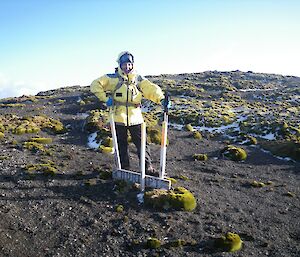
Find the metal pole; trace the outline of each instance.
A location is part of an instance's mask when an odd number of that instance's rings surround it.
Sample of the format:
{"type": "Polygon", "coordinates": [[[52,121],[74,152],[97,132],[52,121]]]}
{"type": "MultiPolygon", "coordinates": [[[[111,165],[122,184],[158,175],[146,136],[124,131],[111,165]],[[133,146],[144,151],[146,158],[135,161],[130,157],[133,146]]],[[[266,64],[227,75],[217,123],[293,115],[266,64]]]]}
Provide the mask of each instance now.
{"type": "Polygon", "coordinates": [[[160,178],[164,178],[165,174],[166,162],[166,155],[167,143],[167,139],[168,121],[168,116],[166,112],[164,112],[164,120],[162,124],[162,136],[161,145],[160,162],[160,172],[159,176],[160,178]]]}
{"type": "Polygon", "coordinates": [[[116,132],[114,118],[113,109],[111,106],[110,111],[110,124],[112,136],[114,149],[115,153],[115,163],[118,170],[120,170],[121,169],[121,165],[119,153],[117,137],[116,132]]]}
{"type": "Polygon", "coordinates": [[[146,124],[144,121],[141,125],[141,145],[140,162],[141,179],[140,183],[141,185],[141,191],[144,191],[145,189],[145,158],[146,140],[146,124]]]}

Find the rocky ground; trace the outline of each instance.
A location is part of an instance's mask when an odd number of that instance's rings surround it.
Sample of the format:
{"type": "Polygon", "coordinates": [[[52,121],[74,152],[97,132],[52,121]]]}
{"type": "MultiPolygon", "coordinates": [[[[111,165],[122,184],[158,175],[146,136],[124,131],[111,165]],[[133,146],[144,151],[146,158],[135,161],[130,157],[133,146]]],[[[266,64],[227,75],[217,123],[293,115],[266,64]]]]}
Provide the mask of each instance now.
{"type": "MultiPolygon", "coordinates": [[[[44,146],[47,151],[26,148],[23,144],[35,135],[31,133],[12,133],[7,126],[0,144],[0,256],[129,256],[254,256],[295,257],[300,255],[300,189],[299,185],[300,163],[291,159],[279,158],[262,149],[259,144],[245,145],[221,133],[202,131],[203,137],[200,141],[191,136],[191,132],[174,125],[176,115],[169,114],[173,118],[169,133],[169,144],[167,152],[167,175],[177,180],[173,187],[182,186],[191,191],[197,200],[197,208],[190,212],[179,210],[158,210],[138,203],[136,196],[139,191],[130,187],[119,191],[116,182],[104,175],[113,170],[113,156],[88,147],[87,140],[90,133],[84,129],[85,119],[89,110],[95,109],[99,104],[96,100],[88,101],[88,88],[72,87],[40,93],[39,96],[3,99],[0,107],[2,123],[10,114],[20,119],[26,116],[44,115],[61,121],[66,130],[56,133],[51,130],[43,129],[37,134],[42,137],[51,137],[53,141],[44,146]],[[232,253],[224,252],[214,247],[213,241],[228,232],[238,233],[243,241],[242,249],[232,253]],[[229,143],[240,146],[247,151],[248,158],[243,161],[233,161],[221,155],[220,151],[229,143]],[[162,246],[156,249],[148,249],[145,244],[149,236],[161,240],[162,246]],[[39,169],[30,171],[30,165],[48,163],[55,171],[39,169]],[[205,161],[195,161],[192,156],[196,153],[205,153],[209,158],[205,161]],[[170,247],[167,243],[184,239],[185,244],[178,247],[170,247]],[[264,186],[254,186],[253,181],[261,182],[264,186]],[[123,205],[123,212],[118,209],[119,205],[123,205]]],[[[221,86],[231,86],[239,89],[236,83],[246,82],[255,90],[257,85],[266,90],[291,81],[289,89],[299,89],[299,84],[295,84],[296,78],[288,78],[278,75],[261,78],[261,74],[244,74],[238,82],[234,80],[235,72],[222,74],[213,72],[200,75],[209,79],[223,76],[221,86]],[[252,85],[248,76],[252,78],[252,85]]],[[[203,108],[212,101],[220,88],[213,90],[206,88],[203,93],[181,87],[182,91],[177,92],[170,86],[174,99],[173,104],[192,97],[205,101],[203,108]],[[183,92],[190,92],[185,98],[183,92]],[[181,96],[176,101],[175,96],[181,96]]],[[[262,102],[268,91],[259,94],[255,91],[257,98],[248,96],[250,91],[241,91],[246,102],[262,102]]],[[[150,144],[154,165],[158,169],[160,145],[150,144]]],[[[166,76],[150,77],[153,81],[163,83],[167,80],[184,81],[179,77],[166,76]]],[[[183,74],[184,80],[195,84],[198,74],[183,74]]],[[[137,160],[134,147],[130,146],[133,166],[137,169],[137,160]]],[[[289,93],[293,103],[295,94],[289,93]]],[[[291,122],[295,127],[295,116],[291,122]]]]}

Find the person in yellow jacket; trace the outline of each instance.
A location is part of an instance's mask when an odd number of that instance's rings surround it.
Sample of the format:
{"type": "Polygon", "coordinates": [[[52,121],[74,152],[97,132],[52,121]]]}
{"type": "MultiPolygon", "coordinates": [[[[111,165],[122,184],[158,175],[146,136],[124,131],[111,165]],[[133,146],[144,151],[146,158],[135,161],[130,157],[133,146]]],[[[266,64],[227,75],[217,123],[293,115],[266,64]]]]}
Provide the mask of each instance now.
{"type": "MultiPolygon", "coordinates": [[[[95,94],[100,101],[105,102],[107,107],[113,107],[115,124],[121,163],[121,167],[124,169],[129,169],[130,165],[128,151],[127,131],[129,130],[133,142],[137,149],[138,155],[140,158],[141,142],[141,125],[144,121],[141,109],[141,101],[143,97],[156,103],[159,104],[163,103],[164,95],[160,87],[135,72],[134,67],[134,57],[130,52],[127,51],[120,53],[117,60],[118,66],[113,74],[106,74],[93,81],[91,85],[91,92],[95,94]]],[[[151,162],[150,152],[147,144],[145,156],[146,164],[146,171],[148,174],[155,173],[151,162]]]]}

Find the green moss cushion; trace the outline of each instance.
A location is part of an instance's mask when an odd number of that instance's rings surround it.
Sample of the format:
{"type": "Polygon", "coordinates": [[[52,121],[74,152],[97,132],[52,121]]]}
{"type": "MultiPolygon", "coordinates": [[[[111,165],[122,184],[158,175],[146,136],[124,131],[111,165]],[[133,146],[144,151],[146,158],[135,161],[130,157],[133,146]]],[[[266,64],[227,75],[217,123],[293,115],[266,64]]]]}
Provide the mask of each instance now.
{"type": "Polygon", "coordinates": [[[196,200],[193,194],[189,191],[183,187],[178,187],[173,190],[165,191],[167,190],[156,189],[145,193],[145,203],[159,209],[171,209],[180,210],[191,211],[195,209],[197,204],[196,205],[196,200]]]}

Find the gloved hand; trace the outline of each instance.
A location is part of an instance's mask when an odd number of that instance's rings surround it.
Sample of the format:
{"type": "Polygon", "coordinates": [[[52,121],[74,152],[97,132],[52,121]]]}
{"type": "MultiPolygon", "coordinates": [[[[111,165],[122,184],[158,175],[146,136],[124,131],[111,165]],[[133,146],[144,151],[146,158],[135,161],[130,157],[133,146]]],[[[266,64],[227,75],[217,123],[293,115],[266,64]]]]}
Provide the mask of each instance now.
{"type": "Polygon", "coordinates": [[[111,107],[113,104],[113,100],[110,96],[106,102],[106,106],[108,107],[111,107]]]}
{"type": "Polygon", "coordinates": [[[168,110],[172,105],[171,101],[168,97],[166,101],[166,99],[162,99],[161,102],[161,103],[163,107],[167,107],[168,110]]]}

